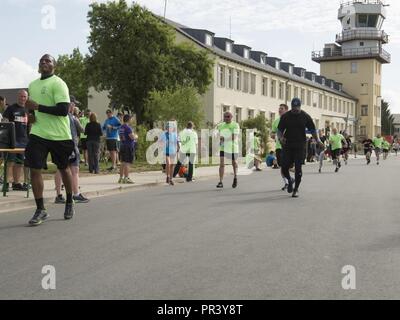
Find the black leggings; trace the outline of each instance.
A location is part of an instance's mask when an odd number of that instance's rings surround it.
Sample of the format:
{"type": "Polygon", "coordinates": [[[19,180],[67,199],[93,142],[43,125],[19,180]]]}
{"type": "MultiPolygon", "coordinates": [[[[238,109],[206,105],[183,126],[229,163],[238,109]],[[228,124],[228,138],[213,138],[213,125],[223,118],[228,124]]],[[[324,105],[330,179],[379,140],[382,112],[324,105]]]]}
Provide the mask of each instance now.
{"type": "Polygon", "coordinates": [[[295,187],[296,191],[299,187],[302,179],[302,165],[304,158],[304,145],[298,146],[285,146],[282,151],[282,173],[289,182],[291,178],[289,171],[290,167],[294,164],[295,168],[295,187]]]}

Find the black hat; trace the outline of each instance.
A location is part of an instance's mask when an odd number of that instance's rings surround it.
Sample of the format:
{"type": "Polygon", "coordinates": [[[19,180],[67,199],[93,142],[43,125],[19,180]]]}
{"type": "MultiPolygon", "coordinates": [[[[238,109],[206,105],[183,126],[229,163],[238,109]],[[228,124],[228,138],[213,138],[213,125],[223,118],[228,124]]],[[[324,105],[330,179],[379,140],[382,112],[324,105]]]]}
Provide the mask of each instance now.
{"type": "Polygon", "coordinates": [[[81,103],[77,100],[76,100],[75,96],[71,95],[70,95],[70,102],[75,104],[78,105],[81,103]]]}
{"type": "Polygon", "coordinates": [[[297,107],[301,107],[301,100],[298,98],[293,98],[291,102],[291,106],[292,108],[297,107]]]}

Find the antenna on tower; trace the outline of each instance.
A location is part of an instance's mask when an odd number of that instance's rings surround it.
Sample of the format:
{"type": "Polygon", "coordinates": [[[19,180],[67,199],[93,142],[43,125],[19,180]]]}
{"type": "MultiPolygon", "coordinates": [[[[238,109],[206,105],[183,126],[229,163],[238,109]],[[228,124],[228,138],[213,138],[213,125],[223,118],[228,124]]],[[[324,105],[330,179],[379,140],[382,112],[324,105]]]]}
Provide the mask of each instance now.
{"type": "Polygon", "coordinates": [[[167,4],[167,0],[164,0],[164,21],[166,17],[167,4]]]}
{"type": "Polygon", "coordinates": [[[229,33],[229,39],[232,40],[232,22],[231,17],[230,15],[230,19],[229,26],[230,26],[229,33]]]}

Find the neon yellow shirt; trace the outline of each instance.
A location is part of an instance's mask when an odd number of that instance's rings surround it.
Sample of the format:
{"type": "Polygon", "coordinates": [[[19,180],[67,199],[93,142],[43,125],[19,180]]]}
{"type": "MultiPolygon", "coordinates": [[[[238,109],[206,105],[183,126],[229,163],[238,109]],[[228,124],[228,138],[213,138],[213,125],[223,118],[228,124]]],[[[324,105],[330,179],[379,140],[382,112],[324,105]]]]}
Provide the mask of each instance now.
{"type": "MultiPolygon", "coordinates": [[[[90,122],[90,119],[88,117],[84,116],[84,117],[79,118],[80,123],[83,129],[85,129],[86,125],[90,122]]],[[[88,137],[83,133],[81,133],[80,137],[85,139],[86,138],[88,137]]]]}
{"type": "Polygon", "coordinates": [[[342,140],[344,140],[345,139],[343,135],[341,134],[331,134],[329,138],[329,140],[331,147],[332,150],[342,149],[342,140]]]}
{"type": "Polygon", "coordinates": [[[180,133],[181,151],[183,153],[189,153],[196,154],[197,152],[198,137],[197,132],[191,129],[185,129],[180,133]]]}
{"type": "MultiPolygon", "coordinates": [[[[38,79],[29,84],[29,91],[30,99],[37,103],[37,104],[49,107],[53,107],[60,103],[70,103],[68,88],[64,81],[56,76],[54,75],[44,80],[38,79]]],[[[57,116],[40,112],[36,109],[35,114],[35,121],[32,125],[30,133],[31,134],[38,136],[44,139],[55,141],[72,140],[69,118],[68,116],[57,116]]]]}
{"type": "MultiPolygon", "coordinates": [[[[272,124],[272,133],[278,134],[277,133],[280,120],[280,117],[279,117],[275,119],[272,124]]],[[[275,142],[276,150],[282,149],[282,146],[277,136],[276,137],[275,142]]]]}
{"type": "Polygon", "coordinates": [[[239,124],[233,121],[231,123],[227,123],[223,122],[218,125],[217,128],[220,134],[221,135],[219,136],[224,138],[224,142],[220,144],[220,151],[223,151],[229,153],[239,153],[238,136],[240,132],[240,128],[239,124]],[[235,138],[232,137],[232,135],[235,135],[235,138]]]}
{"type": "Polygon", "coordinates": [[[382,137],[380,138],[375,137],[373,140],[373,144],[375,148],[382,148],[382,146],[384,139],[382,137]]]}

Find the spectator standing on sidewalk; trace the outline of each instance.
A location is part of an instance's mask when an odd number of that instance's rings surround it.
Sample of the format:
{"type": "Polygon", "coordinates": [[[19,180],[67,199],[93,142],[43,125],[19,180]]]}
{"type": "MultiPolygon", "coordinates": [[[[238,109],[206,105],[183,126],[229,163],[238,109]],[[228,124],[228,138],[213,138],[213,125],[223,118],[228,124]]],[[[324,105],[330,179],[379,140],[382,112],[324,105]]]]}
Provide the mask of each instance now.
{"type": "Polygon", "coordinates": [[[194,131],[194,126],[193,122],[189,121],[186,127],[180,134],[180,147],[179,158],[173,173],[174,178],[180,171],[183,162],[188,158],[189,160],[189,166],[188,174],[186,178],[187,183],[193,181],[193,175],[195,160],[197,152],[198,142],[198,136],[195,130],[194,131]]]}
{"type": "MultiPolygon", "coordinates": [[[[87,136],[86,136],[83,131],[80,136],[80,144],[84,160],[85,167],[86,166],[88,165],[88,157],[87,140],[87,136]]],[[[90,121],[89,119],[91,111],[88,109],[84,111],[84,115],[83,116],[79,118],[80,123],[84,131],[86,126],[90,121]]]]}
{"type": "MultiPolygon", "coordinates": [[[[77,116],[79,111],[75,105],[76,101],[74,96],[70,96],[69,112],[68,116],[70,120],[70,126],[72,138],[74,142],[74,151],[69,159],[69,163],[68,167],[71,172],[72,178],[72,182],[73,200],[77,203],[86,203],[90,201],[79,192],[79,175],[80,155],[78,145],[79,136],[83,131],[82,127],[77,116]]],[[[62,197],[61,190],[61,176],[60,171],[56,171],[55,178],[56,196],[55,203],[65,203],[65,199],[62,197]]]]}
{"type": "Polygon", "coordinates": [[[84,133],[87,137],[88,157],[89,173],[99,174],[99,167],[100,145],[100,139],[103,134],[102,129],[100,124],[97,120],[97,116],[96,113],[92,112],[89,117],[90,122],[86,125],[84,133]]]}
{"type": "Polygon", "coordinates": [[[129,177],[130,166],[133,164],[134,156],[135,137],[132,129],[129,125],[131,119],[130,115],[127,114],[123,116],[123,124],[119,130],[119,135],[121,144],[120,149],[120,159],[121,163],[120,170],[120,177],[118,183],[128,184],[132,184],[134,183],[129,177]]]}
{"type": "Polygon", "coordinates": [[[110,171],[110,172],[115,170],[117,165],[118,139],[119,135],[118,134],[121,124],[117,117],[114,116],[112,110],[108,109],[106,112],[107,118],[104,123],[102,127],[103,130],[106,134],[106,143],[107,149],[110,153],[112,166],[106,170],[110,171]]]}
{"type": "MultiPolygon", "coordinates": [[[[17,97],[17,103],[10,106],[4,111],[3,116],[3,121],[7,120],[15,124],[16,141],[16,148],[26,148],[28,141],[28,115],[25,108],[25,105],[28,98],[28,93],[24,90],[19,90],[17,97]]],[[[25,191],[28,189],[27,178],[28,173],[27,172],[23,172],[24,170],[23,166],[25,158],[24,153],[19,154],[9,154],[8,158],[9,166],[9,175],[13,177],[12,189],[15,191],[25,191]],[[24,184],[21,184],[20,180],[23,173],[24,174],[24,184]]]]}

